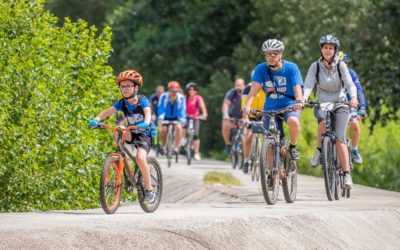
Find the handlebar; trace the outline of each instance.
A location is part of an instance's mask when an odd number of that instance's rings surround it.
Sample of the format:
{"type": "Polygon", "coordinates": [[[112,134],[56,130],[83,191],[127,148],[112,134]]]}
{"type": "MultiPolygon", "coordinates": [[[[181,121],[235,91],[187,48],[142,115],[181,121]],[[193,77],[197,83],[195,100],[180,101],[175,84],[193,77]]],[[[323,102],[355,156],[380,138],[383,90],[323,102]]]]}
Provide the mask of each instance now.
{"type": "Polygon", "coordinates": [[[252,114],[258,116],[265,115],[269,115],[269,116],[283,113],[293,111],[293,109],[294,108],[290,107],[288,108],[287,108],[275,111],[273,110],[266,111],[260,110],[251,109],[250,112],[252,114]]]}
{"type": "Polygon", "coordinates": [[[112,126],[106,123],[99,123],[97,126],[92,128],[93,129],[107,129],[113,131],[124,131],[137,130],[138,128],[138,127],[133,125],[131,126],[126,127],[112,126]]]}

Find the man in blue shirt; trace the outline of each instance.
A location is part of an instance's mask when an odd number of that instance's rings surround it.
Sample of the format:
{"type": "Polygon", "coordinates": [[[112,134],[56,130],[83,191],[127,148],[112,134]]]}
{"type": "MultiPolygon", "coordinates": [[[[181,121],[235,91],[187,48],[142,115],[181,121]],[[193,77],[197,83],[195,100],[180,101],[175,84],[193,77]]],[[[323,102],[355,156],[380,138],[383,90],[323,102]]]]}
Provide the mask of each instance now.
{"type": "MultiPolygon", "coordinates": [[[[290,137],[290,146],[289,151],[293,160],[299,160],[300,154],[296,146],[298,137],[300,132],[300,111],[303,106],[303,94],[302,90],[303,82],[300,72],[296,64],[282,59],[284,48],[283,43],[276,39],[269,39],[263,43],[262,48],[266,61],[256,66],[252,81],[252,86],[246,103],[243,108],[244,115],[248,116],[250,112],[250,107],[254,97],[262,87],[267,94],[267,96],[264,107],[264,111],[273,110],[275,111],[292,107],[293,110],[283,114],[283,118],[287,123],[289,127],[290,137]]],[[[281,132],[283,138],[283,126],[281,118],[276,120],[278,127],[281,132]]],[[[264,127],[268,128],[269,122],[269,116],[264,117],[264,127]]]]}
{"type": "MultiPolygon", "coordinates": [[[[180,90],[180,86],[179,82],[175,81],[168,82],[168,89],[169,91],[161,95],[159,100],[158,107],[158,113],[157,124],[161,124],[165,120],[175,120],[181,123],[176,124],[174,129],[175,131],[175,144],[174,153],[178,153],[179,149],[180,141],[183,135],[183,126],[186,122],[186,104],[184,96],[177,92],[180,90]]],[[[167,132],[167,126],[161,126],[160,135],[160,144],[162,148],[165,144],[167,132]]]]}
{"type": "MultiPolygon", "coordinates": [[[[360,83],[359,79],[356,73],[353,69],[349,68],[348,69],[351,77],[356,87],[357,91],[357,97],[360,104],[360,109],[358,112],[359,116],[355,119],[353,119],[349,122],[351,143],[352,143],[352,159],[353,163],[358,164],[362,164],[362,158],[360,154],[358,149],[358,145],[360,140],[360,135],[361,131],[360,122],[367,114],[367,110],[366,106],[367,106],[362,87],[360,83]]],[[[349,60],[348,55],[342,52],[338,52],[338,59],[348,64],[349,60]]],[[[348,94],[347,96],[348,100],[350,97],[348,94]]]]}

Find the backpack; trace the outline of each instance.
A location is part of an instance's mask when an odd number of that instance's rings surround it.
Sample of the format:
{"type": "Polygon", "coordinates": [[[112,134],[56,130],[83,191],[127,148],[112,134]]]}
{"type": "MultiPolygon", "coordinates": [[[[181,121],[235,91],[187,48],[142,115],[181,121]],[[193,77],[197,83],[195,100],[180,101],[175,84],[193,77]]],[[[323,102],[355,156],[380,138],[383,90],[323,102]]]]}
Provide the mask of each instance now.
{"type": "MultiPolygon", "coordinates": [[[[135,104],[137,108],[134,111],[130,112],[127,107],[125,99],[121,99],[120,102],[122,102],[122,111],[124,114],[126,118],[128,116],[126,115],[138,113],[142,115],[144,118],[144,112],[142,107],[141,106],[141,102],[144,96],[142,95],[138,95],[138,100],[137,104],[135,104]]],[[[151,138],[152,139],[154,138],[156,134],[155,127],[154,123],[151,121],[149,126],[151,138]]]]}

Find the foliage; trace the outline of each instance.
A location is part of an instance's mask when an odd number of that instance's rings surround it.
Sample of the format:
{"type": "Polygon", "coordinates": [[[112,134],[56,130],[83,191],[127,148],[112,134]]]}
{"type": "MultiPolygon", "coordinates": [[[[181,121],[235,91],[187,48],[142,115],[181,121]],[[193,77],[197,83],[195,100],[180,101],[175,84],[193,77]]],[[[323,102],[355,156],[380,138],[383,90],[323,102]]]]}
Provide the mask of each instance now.
{"type": "Polygon", "coordinates": [[[211,172],[207,172],[203,178],[203,181],[205,185],[209,185],[220,184],[227,186],[240,186],[241,184],[239,180],[233,176],[232,175],[232,174],[227,172],[209,171],[211,172]]]}
{"type": "Polygon", "coordinates": [[[101,160],[105,157],[97,152],[104,152],[105,146],[98,142],[110,141],[110,136],[88,130],[88,120],[101,109],[110,105],[110,100],[101,98],[112,98],[109,87],[113,86],[112,69],[106,65],[111,48],[110,44],[111,36],[110,28],[105,29],[96,39],[96,27],[89,27],[85,21],[72,22],[67,18],[62,28],[56,26],[57,19],[48,12],[43,11],[43,0],[33,1],[0,1],[0,73],[0,105],[3,109],[0,113],[0,204],[0,211],[16,211],[81,208],[98,206],[98,188],[101,160]]]}

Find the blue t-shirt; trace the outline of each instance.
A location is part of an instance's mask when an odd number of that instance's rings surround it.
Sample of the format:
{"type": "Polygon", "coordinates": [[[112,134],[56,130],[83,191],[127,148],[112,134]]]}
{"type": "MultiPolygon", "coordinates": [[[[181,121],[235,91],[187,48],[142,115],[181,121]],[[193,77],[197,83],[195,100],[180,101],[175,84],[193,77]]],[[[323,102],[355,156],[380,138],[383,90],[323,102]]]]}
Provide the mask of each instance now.
{"type": "MultiPolygon", "coordinates": [[[[127,100],[123,99],[120,100],[114,103],[113,106],[117,111],[123,111],[123,102],[124,102],[128,111],[128,112],[125,116],[128,122],[128,126],[132,125],[136,125],[140,123],[144,122],[144,108],[148,107],[151,108],[150,101],[144,96],[140,98],[140,105],[142,110],[138,110],[140,109],[138,103],[134,104],[130,104],[127,100]]],[[[153,122],[150,122],[150,130],[147,130],[149,129],[143,131],[145,135],[150,137],[152,135],[156,136],[155,135],[155,126],[153,122]]]]}
{"type": "Polygon", "coordinates": [[[225,96],[224,99],[226,99],[230,101],[230,104],[228,108],[228,113],[229,117],[238,119],[242,118],[241,107],[241,100],[242,96],[238,94],[236,90],[233,88],[228,91],[225,96]]]}
{"type": "MultiPolygon", "coordinates": [[[[358,77],[356,73],[353,69],[348,68],[350,75],[351,76],[353,81],[355,85],[357,90],[357,94],[358,102],[360,103],[361,107],[366,108],[366,101],[364,95],[363,90],[358,77]]],[[[350,95],[348,93],[347,96],[348,101],[352,100],[351,99],[350,95]]]]}
{"type": "Polygon", "coordinates": [[[262,86],[265,92],[268,93],[272,92],[273,93],[267,96],[264,108],[265,111],[270,110],[278,110],[286,108],[296,103],[296,101],[284,95],[277,93],[278,92],[284,93],[289,96],[295,96],[294,87],[297,85],[303,86],[303,82],[301,74],[296,64],[289,61],[283,60],[283,64],[282,68],[278,71],[271,70],[271,74],[273,78],[273,84],[271,81],[269,75],[267,71],[267,63],[262,63],[256,66],[252,81],[262,84],[262,86]]]}

